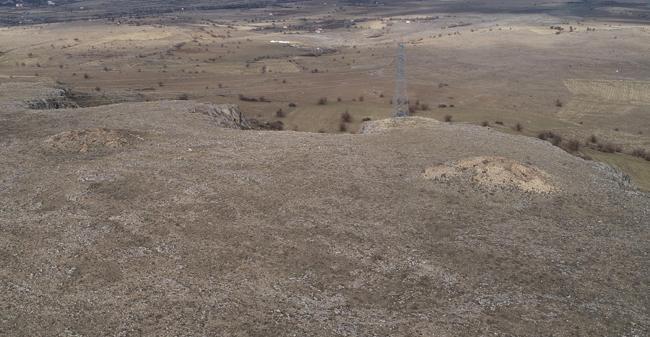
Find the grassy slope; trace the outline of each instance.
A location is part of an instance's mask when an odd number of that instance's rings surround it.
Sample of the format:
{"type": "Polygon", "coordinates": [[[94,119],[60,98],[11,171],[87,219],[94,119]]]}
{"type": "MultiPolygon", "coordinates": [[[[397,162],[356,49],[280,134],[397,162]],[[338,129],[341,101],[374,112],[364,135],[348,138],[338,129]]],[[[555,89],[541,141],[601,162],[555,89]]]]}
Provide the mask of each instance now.
{"type": "Polygon", "coordinates": [[[650,191],[650,162],[626,154],[614,153],[605,153],[592,150],[584,150],[584,152],[596,160],[604,162],[617,167],[626,173],[631,176],[632,180],[643,190],[650,191]]]}

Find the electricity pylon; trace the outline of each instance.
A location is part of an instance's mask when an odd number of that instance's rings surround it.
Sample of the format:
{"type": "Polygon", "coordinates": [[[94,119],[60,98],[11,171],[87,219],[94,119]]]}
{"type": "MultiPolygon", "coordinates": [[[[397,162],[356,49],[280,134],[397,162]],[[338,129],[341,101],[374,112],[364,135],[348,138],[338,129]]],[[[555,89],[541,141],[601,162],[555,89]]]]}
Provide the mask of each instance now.
{"type": "Polygon", "coordinates": [[[405,64],[406,60],[404,43],[399,43],[396,58],[396,81],[395,94],[393,100],[394,111],[393,112],[394,117],[404,117],[409,115],[409,105],[407,91],[406,75],[405,64]]]}

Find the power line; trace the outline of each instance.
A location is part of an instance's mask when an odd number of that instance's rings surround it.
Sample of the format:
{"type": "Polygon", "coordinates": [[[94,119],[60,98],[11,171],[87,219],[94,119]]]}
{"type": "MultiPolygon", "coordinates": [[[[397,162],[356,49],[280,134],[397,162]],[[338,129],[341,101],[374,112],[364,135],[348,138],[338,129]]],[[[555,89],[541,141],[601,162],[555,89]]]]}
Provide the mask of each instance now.
{"type": "Polygon", "coordinates": [[[409,115],[409,105],[407,91],[406,73],[405,66],[406,59],[405,52],[405,48],[403,43],[399,43],[398,46],[396,58],[396,67],[395,94],[393,100],[394,107],[393,112],[394,117],[404,117],[409,115]]]}

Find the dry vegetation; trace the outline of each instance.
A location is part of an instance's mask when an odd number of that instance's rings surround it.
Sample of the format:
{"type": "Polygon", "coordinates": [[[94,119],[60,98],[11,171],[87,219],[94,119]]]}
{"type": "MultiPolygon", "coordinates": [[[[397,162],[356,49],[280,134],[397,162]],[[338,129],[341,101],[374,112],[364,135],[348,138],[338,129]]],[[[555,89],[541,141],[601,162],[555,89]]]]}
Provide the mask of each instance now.
{"type": "Polygon", "coordinates": [[[639,0],[535,2],[531,0],[369,1],[162,1],[56,1],[57,5],[16,7],[12,0],[0,3],[0,199],[0,335],[15,336],[492,336],[648,336],[647,260],[650,177],[650,27],[650,5],[639,0]],[[409,118],[392,118],[396,44],[399,39],[405,43],[409,118]]]}
{"type": "MultiPolygon", "coordinates": [[[[228,5],[201,4],[202,12],[182,11],[182,3],[153,5],[151,11],[132,16],[108,15],[112,8],[102,3],[62,14],[26,9],[33,17],[65,22],[87,14],[106,19],[91,22],[61,23],[13,27],[0,32],[0,81],[53,81],[85,97],[83,105],[98,105],[132,100],[189,99],[217,103],[239,103],[245,114],[261,123],[298,131],[355,132],[365,118],[376,119],[391,116],[392,99],[385,94],[393,91],[394,40],[398,36],[406,40],[410,113],[442,120],[491,126],[509,133],[505,126],[531,137],[549,129],[577,141],[597,132],[605,140],[593,148],[607,152],[627,153],[637,157],[650,146],[650,136],[642,132],[650,127],[646,112],[650,104],[650,76],[644,44],[649,34],[647,27],[616,22],[589,20],[589,16],[606,8],[572,8],[582,20],[568,20],[560,16],[544,19],[533,11],[516,25],[509,21],[518,15],[507,14],[505,19],[484,15],[481,21],[463,14],[446,15],[444,6],[456,6],[452,3],[417,8],[423,15],[402,15],[411,4],[393,3],[382,8],[366,8],[363,14],[353,7],[307,3],[304,8],[291,3],[280,9],[232,1],[228,5]],[[540,58],[549,66],[530,77],[540,58]],[[349,111],[351,122],[340,121],[340,111],[349,111]],[[233,10],[241,6],[253,9],[244,16],[233,10]],[[617,134],[603,132],[610,124],[617,134]],[[599,72],[583,71],[596,66],[599,72]],[[561,56],[553,50],[563,49],[561,56]]],[[[610,16],[645,19],[643,6],[635,10],[607,12],[610,16]]],[[[453,10],[482,10],[481,1],[471,1],[453,10]]],[[[525,8],[525,3],[507,4],[507,8],[525,8]]],[[[135,10],[133,5],[124,4],[123,11],[135,10]]]]}

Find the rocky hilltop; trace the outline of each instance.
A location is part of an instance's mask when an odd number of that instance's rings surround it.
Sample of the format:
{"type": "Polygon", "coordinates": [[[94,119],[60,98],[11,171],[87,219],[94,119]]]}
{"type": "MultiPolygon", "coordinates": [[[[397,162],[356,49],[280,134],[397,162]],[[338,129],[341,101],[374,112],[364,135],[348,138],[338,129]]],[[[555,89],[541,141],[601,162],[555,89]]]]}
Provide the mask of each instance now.
{"type": "Polygon", "coordinates": [[[580,159],[537,139],[500,133],[490,128],[413,118],[369,122],[358,135],[341,135],[251,130],[234,108],[179,101],[116,104],[90,108],[36,109],[25,103],[44,98],[36,95],[5,102],[0,115],[0,335],[21,336],[482,336],[639,336],[648,335],[648,256],[650,195],[636,190],[621,173],[606,165],[580,159]]]}

